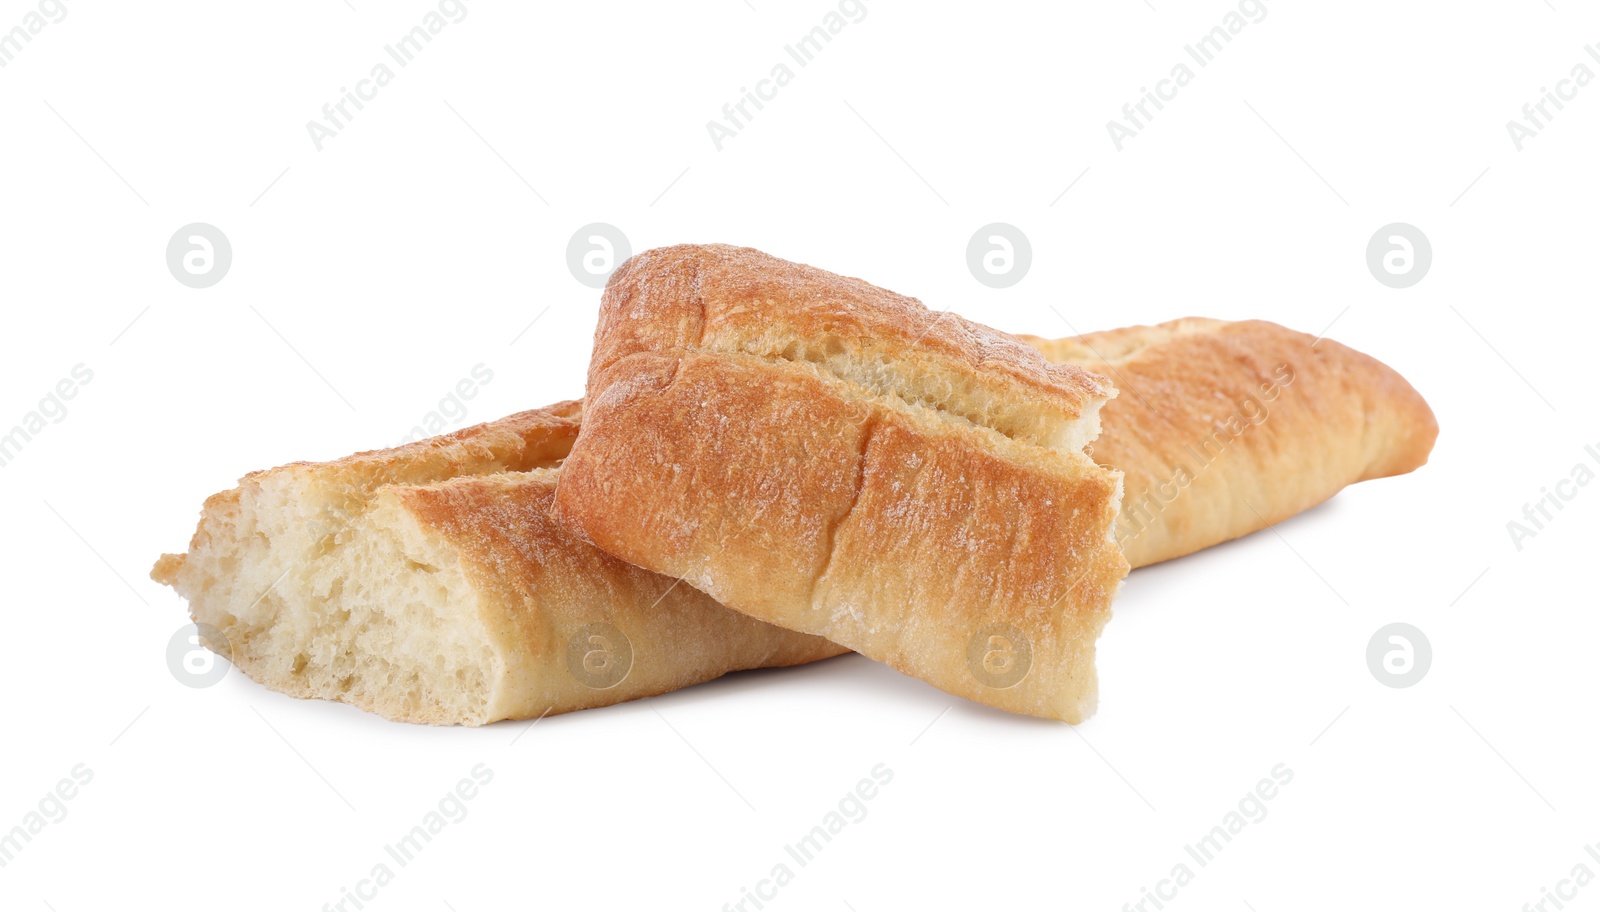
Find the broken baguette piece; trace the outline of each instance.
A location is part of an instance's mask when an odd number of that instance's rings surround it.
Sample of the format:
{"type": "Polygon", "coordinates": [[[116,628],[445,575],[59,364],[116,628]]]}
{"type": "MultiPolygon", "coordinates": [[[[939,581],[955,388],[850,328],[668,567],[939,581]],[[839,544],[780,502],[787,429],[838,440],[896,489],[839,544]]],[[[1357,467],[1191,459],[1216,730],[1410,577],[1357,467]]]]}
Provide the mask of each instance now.
{"type": "Polygon", "coordinates": [[[1104,379],[1072,366],[1056,366],[1012,337],[866,283],[743,248],[715,245],[670,247],[634,256],[612,276],[602,302],[582,429],[557,486],[556,514],[612,555],[687,582],[751,617],[832,640],[957,695],[1015,712],[1078,722],[1095,707],[1094,645],[1127,566],[1111,535],[1121,491],[1121,474],[1095,465],[1083,452],[1098,431],[1098,411],[1114,391],[1104,379]]]}
{"type": "Polygon", "coordinates": [[[1102,432],[1091,448],[1096,462],[1123,470],[1125,490],[1116,536],[1133,567],[1176,558],[1268,527],[1329,499],[1349,484],[1411,472],[1426,463],[1438,433],[1437,421],[1425,400],[1400,374],[1374,358],[1335,342],[1257,320],[1234,322],[1189,317],[1153,326],[1136,326],[1056,340],[1021,336],[1053,362],[1075,365],[1112,378],[1122,393],[1102,411],[1102,432]]]}
{"type": "Polygon", "coordinates": [[[601,706],[670,691],[741,669],[800,664],[846,651],[821,638],[795,633],[730,611],[694,589],[603,554],[549,518],[559,467],[578,431],[580,405],[566,402],[420,442],[323,463],[297,463],[246,476],[237,488],[209,498],[188,553],[162,556],[151,575],[189,600],[193,620],[218,630],[233,663],[258,683],[291,696],[342,701],[397,721],[473,725],[601,706]]]}

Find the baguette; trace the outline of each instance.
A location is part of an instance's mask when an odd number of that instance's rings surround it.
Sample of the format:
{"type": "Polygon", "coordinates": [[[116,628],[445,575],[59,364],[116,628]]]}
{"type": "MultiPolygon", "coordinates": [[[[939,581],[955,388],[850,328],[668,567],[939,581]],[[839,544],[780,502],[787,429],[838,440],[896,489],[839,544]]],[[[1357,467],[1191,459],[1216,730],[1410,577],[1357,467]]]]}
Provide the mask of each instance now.
{"type": "MultiPolygon", "coordinates": [[[[403,721],[469,725],[604,705],[693,684],[739,668],[800,664],[847,651],[816,637],[790,632],[724,609],[692,589],[607,556],[549,518],[560,464],[578,433],[579,405],[564,403],[396,449],[252,474],[238,488],[211,498],[188,555],[165,555],[151,575],[189,598],[195,620],[221,629],[236,665],[262,684],[297,697],[336,699],[403,721]]],[[[1438,428],[1422,397],[1390,368],[1344,346],[1260,321],[1237,323],[1192,318],[1055,340],[1021,336],[1050,360],[1113,376],[1129,391],[1103,407],[1094,457],[1124,472],[1128,491],[1116,535],[1132,566],[1145,566],[1244,535],[1323,501],[1349,483],[1412,471],[1426,462],[1438,428]]]]}
{"type": "Polygon", "coordinates": [[[549,518],[559,468],[577,434],[580,405],[564,403],[432,439],[324,463],[298,463],[248,475],[237,488],[209,498],[187,555],[163,555],[151,575],[189,600],[193,620],[219,630],[233,664],[266,687],[295,697],[339,700],[399,721],[473,725],[601,706],[673,690],[741,669],[799,664],[845,652],[825,639],[796,633],[732,612],[691,587],[624,563],[584,542],[549,518]]]}
{"type": "Polygon", "coordinates": [[[1022,336],[1054,362],[1075,365],[1113,378],[1123,393],[1102,411],[1102,432],[1091,448],[1095,461],[1123,470],[1125,492],[1116,538],[1133,567],[1139,567],[1178,557],[1263,529],[1327,500],[1351,483],[1410,472],[1426,463],[1439,429],[1424,398],[1394,370],[1357,350],[1263,321],[1230,322],[1191,318],[1054,340],[1022,336]]]}
{"type": "Polygon", "coordinates": [[[1106,380],[1070,365],[1054,365],[1016,339],[865,283],[737,247],[681,246],[635,255],[612,276],[602,301],[582,430],[559,480],[555,513],[606,551],[639,566],[684,580],[741,613],[839,643],[957,695],[1009,710],[1078,723],[1095,705],[1094,645],[1128,565],[1111,535],[1122,490],[1120,473],[1094,465],[1083,450],[1098,432],[1098,410],[1115,393],[1106,380]]]}

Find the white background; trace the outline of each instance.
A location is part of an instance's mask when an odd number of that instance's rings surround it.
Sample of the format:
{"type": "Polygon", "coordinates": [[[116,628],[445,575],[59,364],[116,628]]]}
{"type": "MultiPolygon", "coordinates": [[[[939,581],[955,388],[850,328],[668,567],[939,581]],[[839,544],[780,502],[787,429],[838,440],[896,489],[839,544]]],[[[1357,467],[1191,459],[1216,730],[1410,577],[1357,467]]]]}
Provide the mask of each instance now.
{"type": "MultiPolygon", "coordinates": [[[[94,372],[66,413],[0,471],[5,600],[0,649],[0,829],[10,829],[80,762],[95,778],[0,874],[0,907],[63,912],[125,907],[144,896],[171,907],[314,911],[337,901],[477,763],[495,779],[368,909],[723,909],[786,860],[796,873],[767,909],[1124,908],[1185,860],[1196,873],[1169,909],[1520,909],[1592,856],[1600,788],[1594,775],[1596,484],[1518,551],[1505,527],[1600,444],[1593,394],[1600,86],[1587,86],[1519,153],[1504,126],[1600,44],[1600,15],[1576,2],[1271,4],[1120,153],[1104,127],[1232,8],[1227,3],[917,4],[876,0],[719,152],[705,127],[834,7],[772,0],[534,5],[476,0],[319,153],[305,128],[431,8],[427,3],[72,3],[0,72],[1,426],[7,430],[80,362],[94,372]],[[1361,485],[1275,530],[1130,576],[1100,645],[1100,713],[1078,729],[984,709],[854,656],[794,670],[751,673],[635,704],[477,730],[418,728],[266,692],[236,673],[205,691],[180,686],[163,660],[185,605],[145,577],[157,554],[184,548],[203,498],[252,469],[395,443],[478,363],[493,371],[467,422],[580,395],[599,295],[567,272],[565,247],[576,228],[598,220],[625,230],[634,250],[691,240],[735,242],[866,279],[1007,330],[1059,335],[1191,315],[1269,319],[1358,347],[1396,367],[1431,400],[1443,430],[1431,463],[1415,475],[1361,485]],[[993,291],[967,273],[964,247],[980,224],[1014,223],[1033,241],[1033,268],[1016,287],[993,291]],[[1420,285],[1393,291],[1368,273],[1363,252],[1374,230],[1399,220],[1427,232],[1435,261],[1420,285]],[[205,291],[180,286],[163,261],[169,236],[189,222],[216,224],[233,242],[232,271],[205,291]],[[1385,688],[1366,668],[1368,638],[1392,621],[1415,623],[1433,642],[1433,670],[1411,689],[1385,688]],[[1201,869],[1183,853],[1280,762],[1295,778],[1215,861],[1201,869]],[[880,762],[894,779],[808,867],[783,853],[880,762]]],[[[35,4],[4,0],[0,30],[19,24],[35,4]]],[[[1597,883],[1570,908],[1600,908],[1597,883]]]]}

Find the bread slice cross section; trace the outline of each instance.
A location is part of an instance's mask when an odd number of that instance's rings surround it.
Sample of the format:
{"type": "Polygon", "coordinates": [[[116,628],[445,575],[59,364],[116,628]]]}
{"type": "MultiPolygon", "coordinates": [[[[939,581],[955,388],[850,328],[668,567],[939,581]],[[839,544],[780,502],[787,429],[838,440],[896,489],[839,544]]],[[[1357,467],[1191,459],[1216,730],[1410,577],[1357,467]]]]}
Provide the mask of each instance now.
{"type": "Polygon", "coordinates": [[[321,463],[296,463],[246,476],[238,487],[209,498],[187,554],[163,555],[151,575],[188,599],[193,620],[214,629],[233,663],[261,685],[290,696],[342,701],[401,722],[473,725],[597,707],[673,690],[741,669],[799,664],[846,651],[826,640],[785,630],[724,608],[691,587],[625,563],[596,549],[549,516],[562,462],[577,435],[581,406],[564,403],[424,441],[321,463]]]}
{"type": "Polygon", "coordinates": [[[1112,536],[1122,489],[1120,472],[1097,466],[1083,451],[1098,433],[1098,411],[1115,392],[1107,380],[1071,365],[1055,365],[1015,338],[864,282],[729,246],[680,246],[640,253],[617,270],[604,295],[589,378],[583,428],[559,480],[555,513],[611,555],[685,582],[752,617],[839,643],[952,693],[1012,711],[1078,723],[1095,707],[1094,646],[1128,566],[1112,536]]]}

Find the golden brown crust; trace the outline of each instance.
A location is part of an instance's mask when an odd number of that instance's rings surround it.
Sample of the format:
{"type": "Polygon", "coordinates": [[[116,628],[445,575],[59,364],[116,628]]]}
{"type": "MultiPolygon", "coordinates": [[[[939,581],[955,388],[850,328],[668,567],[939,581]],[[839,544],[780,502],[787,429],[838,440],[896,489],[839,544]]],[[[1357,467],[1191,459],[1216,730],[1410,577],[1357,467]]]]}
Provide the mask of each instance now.
{"type": "Polygon", "coordinates": [[[326,462],[300,461],[246,475],[241,483],[260,475],[288,473],[300,468],[330,480],[362,480],[364,484],[416,483],[455,477],[464,474],[492,474],[499,471],[522,471],[554,465],[567,454],[576,438],[582,413],[582,400],[569,400],[392,448],[364,451],[326,462]]]}
{"type": "Polygon", "coordinates": [[[674,248],[642,254],[619,271],[605,297],[582,433],[561,474],[555,513],[610,553],[655,571],[679,577],[744,613],[799,631],[821,635],[954,693],[1011,710],[1075,722],[1094,706],[1093,645],[1127,565],[1111,538],[1121,478],[1096,466],[1081,453],[1109,385],[1086,372],[1051,370],[1035,352],[995,332],[854,280],[733,248],[674,248]],[[997,684],[970,660],[990,653],[991,627],[1023,641],[1030,665],[1021,679],[997,684]]]}
{"type": "Polygon", "coordinates": [[[1123,393],[1102,411],[1102,433],[1092,447],[1095,460],[1125,472],[1125,496],[1117,533],[1131,564],[1137,567],[1177,557],[1265,528],[1328,499],[1348,484],[1412,471],[1426,462],[1439,428],[1423,397],[1393,369],[1351,348],[1263,321],[1231,322],[1191,317],[1154,326],[1130,327],[1057,340],[1022,336],[1054,361],[1075,364],[1110,376],[1123,393]]]}
{"type": "Polygon", "coordinates": [[[1101,376],[1050,362],[1011,336],[945,312],[931,311],[919,301],[855,279],[773,257],[757,250],[723,245],[682,245],[646,251],[626,261],[611,277],[604,295],[589,374],[589,389],[616,362],[636,353],[684,350],[745,353],[763,358],[812,361],[833,369],[840,363],[884,369],[870,380],[882,390],[908,399],[919,381],[934,381],[958,388],[946,390],[943,408],[978,413],[977,420],[1020,436],[1049,435],[1039,422],[1078,419],[1115,391],[1101,376]]]}

